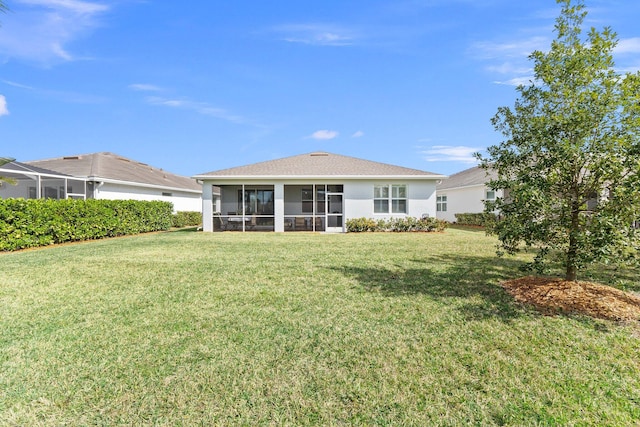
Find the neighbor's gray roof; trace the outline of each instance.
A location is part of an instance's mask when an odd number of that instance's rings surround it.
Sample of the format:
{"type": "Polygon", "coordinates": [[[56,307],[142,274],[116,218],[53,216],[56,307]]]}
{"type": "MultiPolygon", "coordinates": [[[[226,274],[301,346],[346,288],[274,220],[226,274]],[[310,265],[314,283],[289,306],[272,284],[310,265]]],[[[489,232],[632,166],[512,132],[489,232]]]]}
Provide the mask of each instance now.
{"type": "Polygon", "coordinates": [[[21,175],[28,174],[44,175],[46,176],[51,175],[59,177],[67,177],[72,178],[71,176],[66,174],[43,168],[15,161],[13,161],[0,166],[0,170],[4,170],[3,171],[3,175],[11,177],[17,177],[21,175]],[[11,171],[9,172],[4,172],[5,171],[11,171]]]}
{"type": "Polygon", "coordinates": [[[105,152],[95,153],[61,157],[27,162],[28,165],[45,168],[77,177],[118,181],[146,184],[165,188],[180,189],[192,191],[201,191],[201,186],[192,179],[165,171],[140,162],[123,157],[113,153],[105,152]]]}
{"type": "Polygon", "coordinates": [[[305,154],[267,161],[200,174],[195,178],[220,177],[234,177],[243,178],[266,177],[388,177],[396,176],[409,177],[440,178],[445,177],[439,174],[415,169],[408,168],[325,152],[314,152],[305,154]]]}
{"type": "Polygon", "coordinates": [[[495,171],[491,169],[487,170],[483,169],[478,166],[450,175],[448,179],[443,180],[440,184],[437,185],[437,190],[441,190],[466,187],[472,186],[481,185],[496,177],[495,171]]]}

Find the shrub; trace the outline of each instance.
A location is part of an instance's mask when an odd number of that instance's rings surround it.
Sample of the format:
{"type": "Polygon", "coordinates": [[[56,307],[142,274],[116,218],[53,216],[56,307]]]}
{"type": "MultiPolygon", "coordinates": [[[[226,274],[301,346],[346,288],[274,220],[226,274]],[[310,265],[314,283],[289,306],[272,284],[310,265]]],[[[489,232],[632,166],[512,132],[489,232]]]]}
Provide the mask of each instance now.
{"type": "Polygon", "coordinates": [[[462,225],[485,226],[489,225],[493,223],[497,220],[497,216],[492,213],[457,213],[455,215],[457,224],[462,225]]]}
{"type": "Polygon", "coordinates": [[[369,218],[361,217],[363,218],[356,218],[347,220],[346,224],[347,228],[347,231],[352,232],[369,232],[376,231],[378,227],[378,223],[374,220],[369,218]]]}
{"type": "Polygon", "coordinates": [[[9,251],[58,243],[96,239],[154,231],[167,230],[171,225],[172,204],[168,202],[124,200],[100,200],[6,199],[0,201],[0,251],[9,251]]]}
{"type": "Polygon", "coordinates": [[[172,215],[172,226],[177,228],[193,226],[199,226],[202,222],[202,213],[195,211],[179,211],[172,215]]]}
{"type": "Polygon", "coordinates": [[[375,220],[365,217],[346,220],[347,232],[365,232],[369,231],[388,232],[424,232],[443,231],[447,225],[445,221],[435,218],[425,218],[419,219],[414,217],[396,218],[375,220]]]}

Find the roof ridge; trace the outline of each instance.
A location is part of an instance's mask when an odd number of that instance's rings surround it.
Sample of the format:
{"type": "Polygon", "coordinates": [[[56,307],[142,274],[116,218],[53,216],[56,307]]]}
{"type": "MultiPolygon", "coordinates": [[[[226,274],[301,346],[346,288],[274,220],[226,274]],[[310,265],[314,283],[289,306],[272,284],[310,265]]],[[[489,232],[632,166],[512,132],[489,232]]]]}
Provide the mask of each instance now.
{"type": "Polygon", "coordinates": [[[221,176],[225,175],[242,176],[305,176],[309,175],[320,176],[395,176],[409,176],[418,175],[445,176],[433,172],[365,159],[323,151],[314,151],[308,153],[300,154],[233,167],[225,168],[214,171],[196,175],[196,177],[205,176],[221,176]]]}

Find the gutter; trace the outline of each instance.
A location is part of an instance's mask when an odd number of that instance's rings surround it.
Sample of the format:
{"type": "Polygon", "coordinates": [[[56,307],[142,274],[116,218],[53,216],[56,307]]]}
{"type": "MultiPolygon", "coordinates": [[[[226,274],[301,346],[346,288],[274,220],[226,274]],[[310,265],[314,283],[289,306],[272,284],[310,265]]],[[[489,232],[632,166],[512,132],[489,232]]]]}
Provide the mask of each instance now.
{"type": "Polygon", "coordinates": [[[86,179],[97,183],[101,186],[105,183],[117,184],[121,185],[134,186],[146,188],[151,188],[155,189],[177,191],[195,194],[202,194],[202,190],[187,189],[178,187],[174,187],[151,184],[136,182],[118,180],[101,178],[102,177],[91,176],[86,179]]]}

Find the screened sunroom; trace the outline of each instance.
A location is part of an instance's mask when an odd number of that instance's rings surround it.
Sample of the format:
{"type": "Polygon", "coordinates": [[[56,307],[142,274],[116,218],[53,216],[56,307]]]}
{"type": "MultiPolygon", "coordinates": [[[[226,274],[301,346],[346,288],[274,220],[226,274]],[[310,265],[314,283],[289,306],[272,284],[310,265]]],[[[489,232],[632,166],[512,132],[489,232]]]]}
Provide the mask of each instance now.
{"type": "Polygon", "coordinates": [[[82,199],[87,199],[87,184],[86,180],[80,179],[24,164],[19,162],[10,162],[0,167],[0,176],[6,179],[0,183],[0,198],[4,199],[11,198],[36,199],[65,199],[69,198],[82,199]]]}
{"type": "MultiPolygon", "coordinates": [[[[214,231],[274,231],[276,218],[274,205],[275,197],[275,185],[245,185],[231,185],[213,186],[212,203],[214,207],[214,231]]],[[[313,184],[282,185],[284,195],[283,202],[284,208],[282,217],[283,225],[283,231],[327,231],[327,228],[341,231],[343,227],[343,203],[342,199],[343,185],[313,184]]]]}

